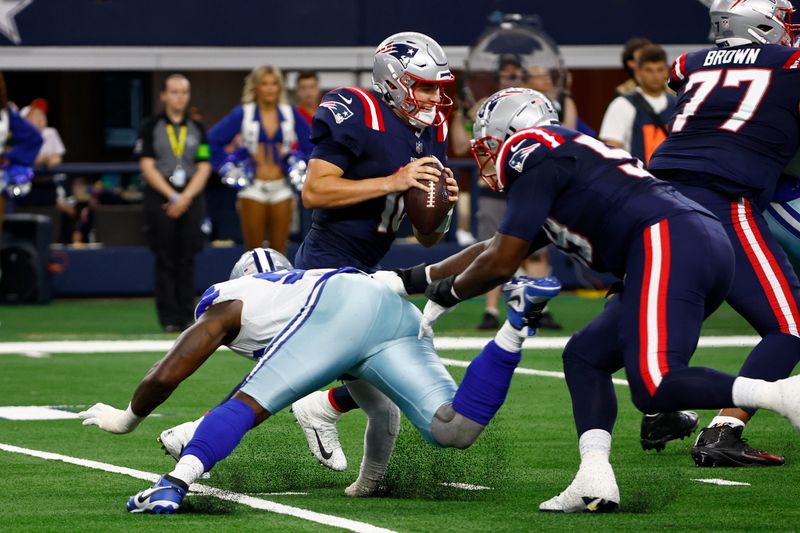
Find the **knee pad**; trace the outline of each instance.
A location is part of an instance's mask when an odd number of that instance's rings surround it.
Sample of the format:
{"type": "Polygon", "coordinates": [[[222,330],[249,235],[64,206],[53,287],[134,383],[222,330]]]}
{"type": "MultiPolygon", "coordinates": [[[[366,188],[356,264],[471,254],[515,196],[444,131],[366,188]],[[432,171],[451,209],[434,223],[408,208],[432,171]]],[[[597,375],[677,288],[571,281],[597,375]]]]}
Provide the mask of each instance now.
{"type": "Polygon", "coordinates": [[[435,413],[431,423],[431,433],[435,440],[443,447],[451,447],[463,449],[467,448],[474,443],[485,427],[485,426],[465,417],[454,410],[451,403],[445,403],[435,413]]]}

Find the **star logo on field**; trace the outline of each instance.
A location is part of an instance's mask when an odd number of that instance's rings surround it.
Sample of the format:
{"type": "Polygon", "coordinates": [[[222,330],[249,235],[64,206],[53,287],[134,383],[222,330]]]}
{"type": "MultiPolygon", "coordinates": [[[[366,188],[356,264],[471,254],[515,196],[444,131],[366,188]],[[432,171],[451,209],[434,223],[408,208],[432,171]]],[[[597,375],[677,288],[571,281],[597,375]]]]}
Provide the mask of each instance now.
{"type": "Polygon", "coordinates": [[[15,19],[16,15],[31,4],[34,0],[0,0],[0,31],[4,36],[17,45],[21,44],[21,37],[15,19]]]}

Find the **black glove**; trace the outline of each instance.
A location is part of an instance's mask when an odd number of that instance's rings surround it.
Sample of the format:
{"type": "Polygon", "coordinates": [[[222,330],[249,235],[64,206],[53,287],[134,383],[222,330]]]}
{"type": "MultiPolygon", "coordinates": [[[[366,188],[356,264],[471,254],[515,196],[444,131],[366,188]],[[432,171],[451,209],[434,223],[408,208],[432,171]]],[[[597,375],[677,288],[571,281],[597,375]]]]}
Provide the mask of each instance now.
{"type": "Polygon", "coordinates": [[[420,294],[424,293],[428,286],[425,263],[420,264],[406,269],[392,269],[401,279],[404,285],[407,295],[420,294]]]}
{"type": "Polygon", "coordinates": [[[453,294],[453,284],[456,276],[452,275],[444,279],[432,281],[425,291],[425,296],[430,300],[444,307],[449,308],[458,304],[462,300],[453,294]]]}

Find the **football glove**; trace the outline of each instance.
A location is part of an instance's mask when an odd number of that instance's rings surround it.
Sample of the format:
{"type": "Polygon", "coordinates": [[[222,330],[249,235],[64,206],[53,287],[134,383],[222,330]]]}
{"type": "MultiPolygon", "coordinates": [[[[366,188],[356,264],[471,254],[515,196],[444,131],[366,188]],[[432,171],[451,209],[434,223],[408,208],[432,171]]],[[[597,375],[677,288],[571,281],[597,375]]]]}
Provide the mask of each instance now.
{"type": "Polygon", "coordinates": [[[24,165],[9,165],[3,169],[2,180],[2,189],[8,198],[14,198],[26,196],[30,192],[32,185],[32,181],[34,174],[32,168],[24,165]]]}
{"type": "Polygon", "coordinates": [[[83,419],[82,426],[96,426],[103,430],[111,433],[120,434],[128,433],[134,430],[144,418],[138,416],[133,413],[129,404],[126,410],[117,409],[109,405],[102,403],[98,403],[85,411],[79,412],[78,417],[83,419]]]}
{"type": "Polygon", "coordinates": [[[431,282],[426,289],[425,294],[429,300],[426,304],[420,324],[418,335],[418,340],[426,336],[433,338],[433,325],[440,316],[453,310],[454,308],[461,300],[454,292],[453,285],[456,276],[454,275],[444,279],[431,282]]]}
{"type": "Polygon", "coordinates": [[[538,322],[548,301],[560,293],[561,287],[560,281],[554,277],[535,278],[523,276],[513,278],[502,287],[503,294],[507,304],[507,318],[512,327],[529,336],[535,336],[538,322]]]}

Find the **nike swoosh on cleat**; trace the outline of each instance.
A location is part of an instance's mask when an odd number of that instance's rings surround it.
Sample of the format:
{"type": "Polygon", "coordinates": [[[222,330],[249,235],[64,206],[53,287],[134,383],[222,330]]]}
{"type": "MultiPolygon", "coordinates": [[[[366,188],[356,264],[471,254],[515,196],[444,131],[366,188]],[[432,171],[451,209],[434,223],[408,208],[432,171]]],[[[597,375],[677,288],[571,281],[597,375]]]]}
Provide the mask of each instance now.
{"type": "Polygon", "coordinates": [[[352,104],[352,98],[349,99],[344,96],[344,95],[341,94],[337,95],[347,104],[352,104]]]}
{"type": "Polygon", "coordinates": [[[165,486],[157,487],[148,489],[141,493],[137,498],[138,503],[143,503],[154,494],[157,492],[168,489],[170,489],[173,487],[165,486]]]}
{"type": "Polygon", "coordinates": [[[332,452],[328,452],[324,447],[318,434],[316,429],[314,429],[314,431],[322,457],[327,460],[331,458],[332,456],[332,452]]]}

